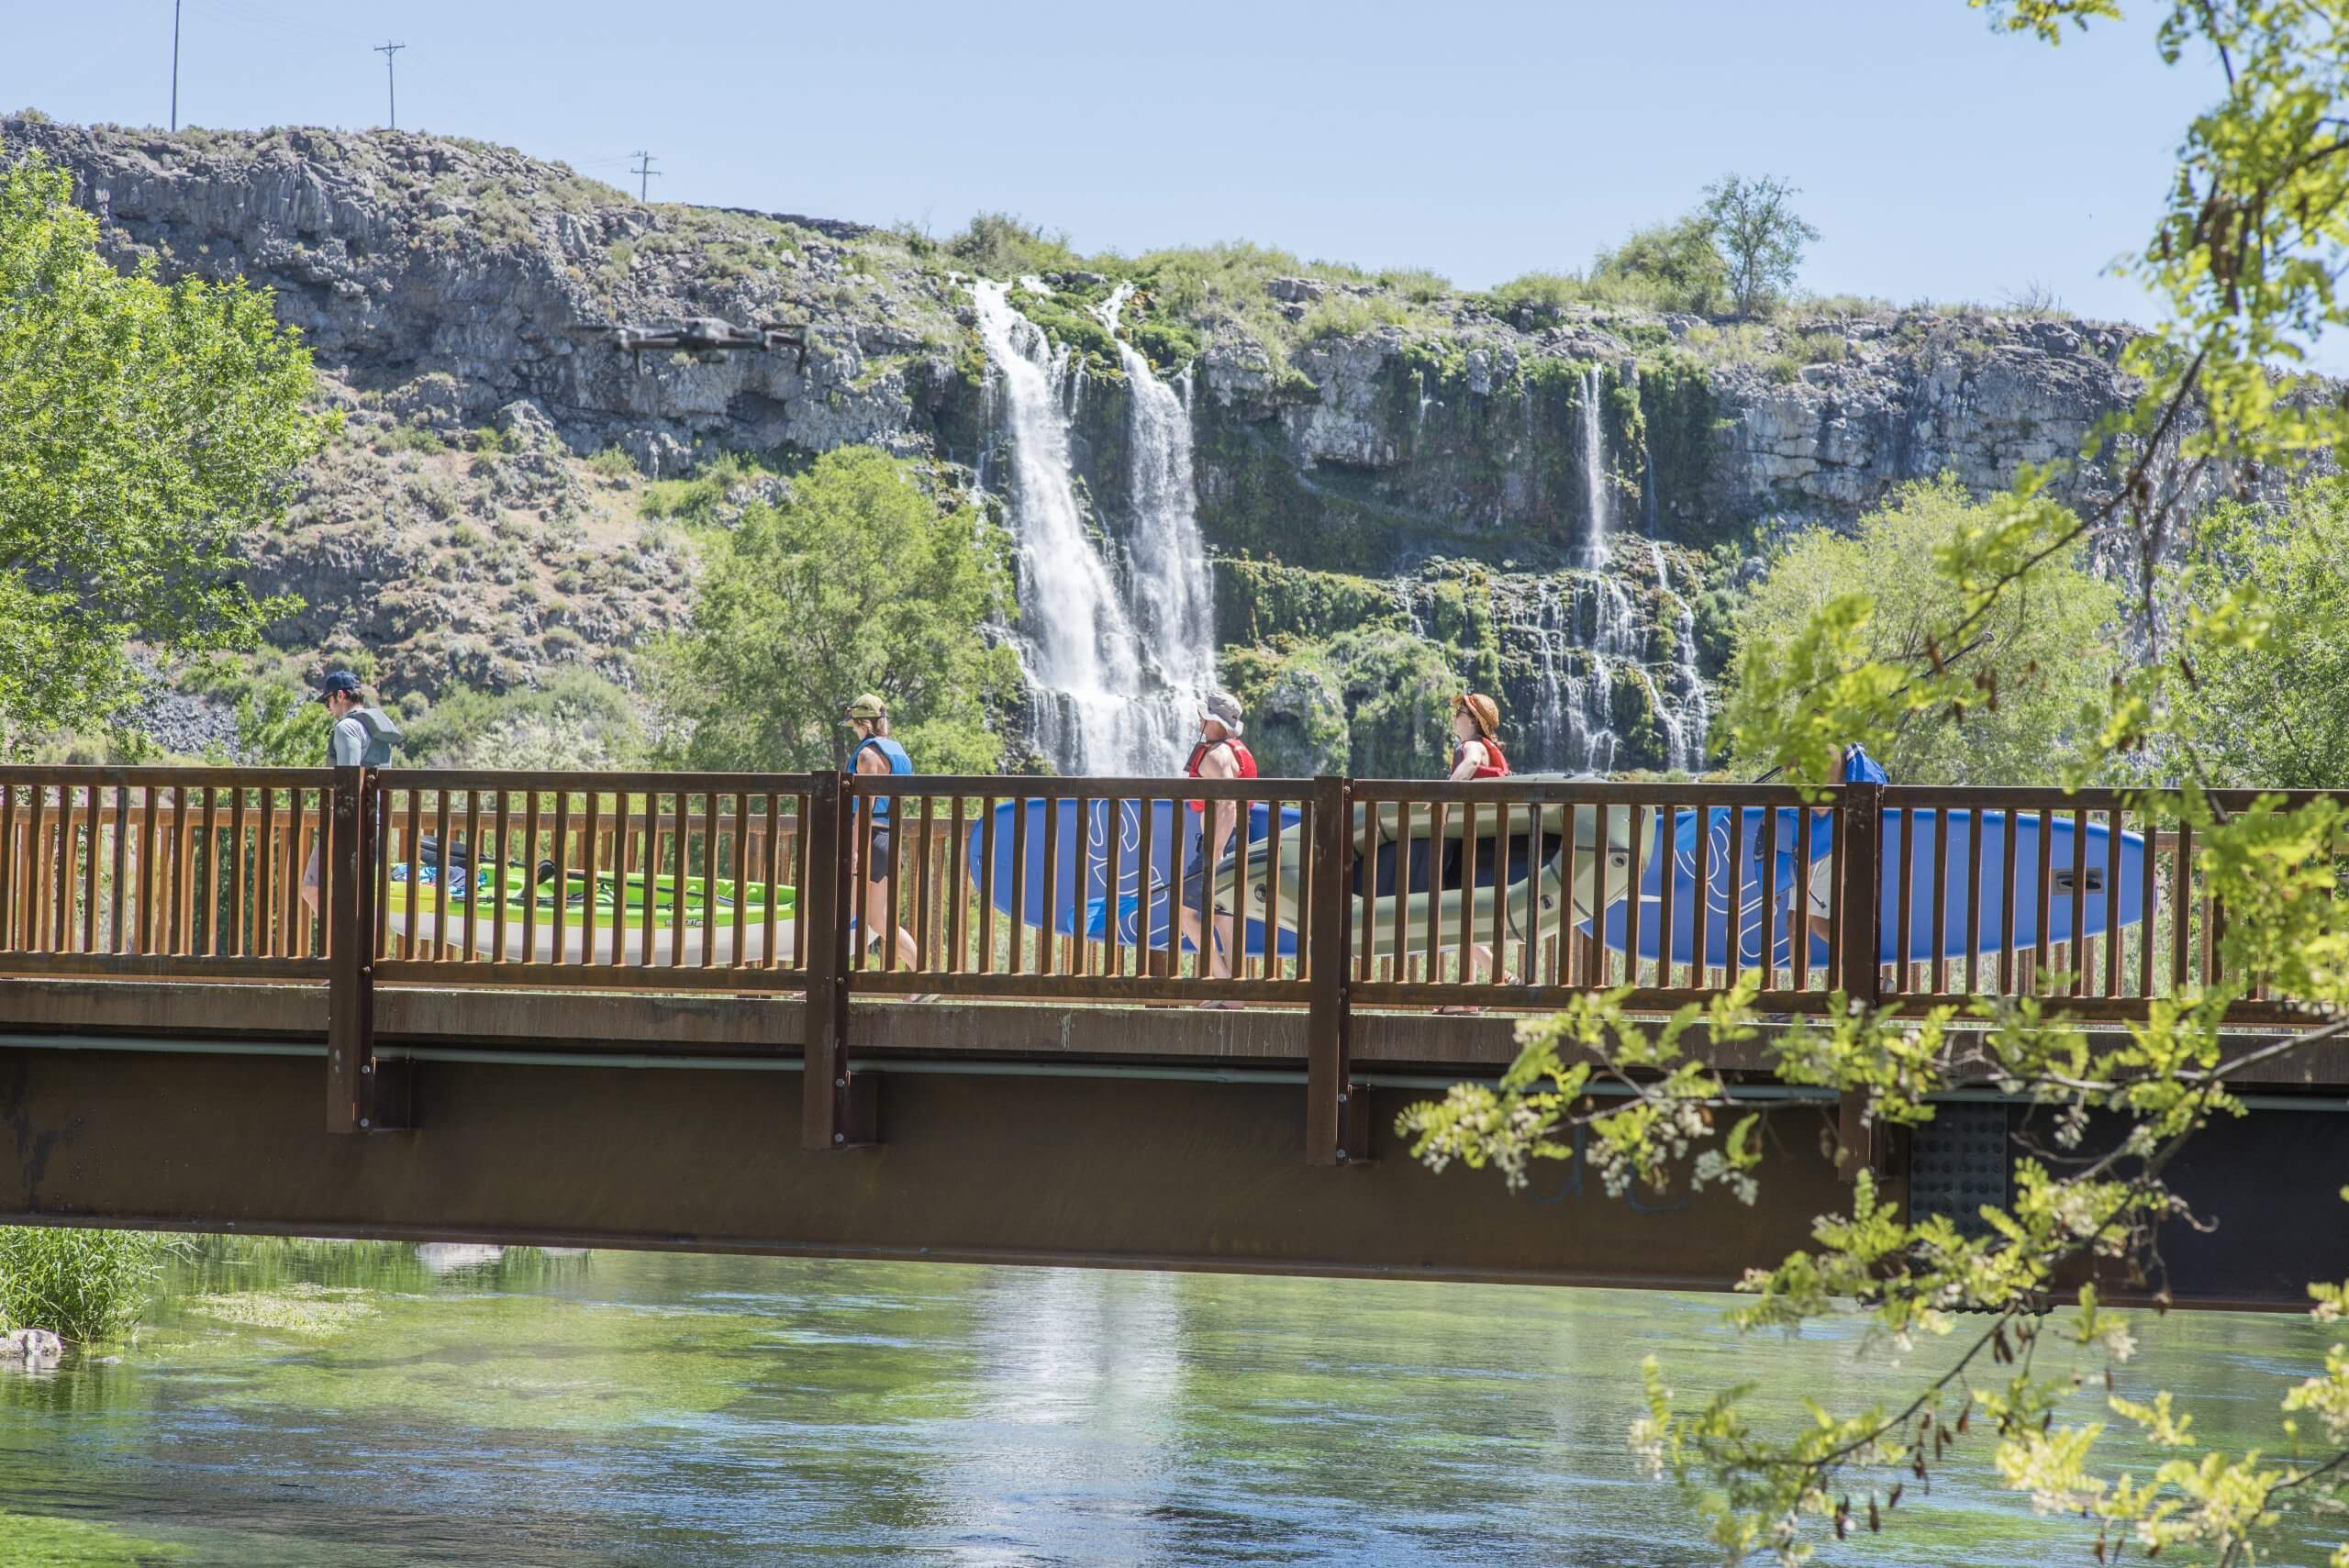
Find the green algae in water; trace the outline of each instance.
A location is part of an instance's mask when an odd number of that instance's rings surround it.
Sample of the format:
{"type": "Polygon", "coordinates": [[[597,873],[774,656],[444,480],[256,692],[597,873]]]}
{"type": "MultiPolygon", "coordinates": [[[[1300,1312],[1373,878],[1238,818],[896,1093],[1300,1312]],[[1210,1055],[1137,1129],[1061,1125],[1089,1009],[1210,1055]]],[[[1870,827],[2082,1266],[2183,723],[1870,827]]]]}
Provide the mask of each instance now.
{"type": "Polygon", "coordinates": [[[357,1287],[334,1287],[297,1281],[275,1291],[261,1290],[193,1296],[184,1303],[184,1310],[225,1322],[308,1335],[340,1333],[376,1315],[377,1309],[357,1287]]]}
{"type": "Polygon", "coordinates": [[[0,1511],[0,1568],[141,1568],[145,1565],[181,1562],[187,1549],[174,1544],[136,1537],[113,1525],[103,1522],[0,1511]]]}
{"type": "MultiPolygon", "coordinates": [[[[234,1409],[323,1410],[492,1430],[599,1432],[647,1422],[699,1420],[748,1398],[819,1423],[922,1419],[950,1411],[958,1358],[939,1349],[955,1344],[959,1329],[923,1307],[887,1307],[885,1297],[863,1302],[852,1311],[861,1333],[842,1334],[840,1313],[824,1302],[760,1302],[761,1310],[735,1310],[727,1297],[636,1303],[482,1289],[492,1271],[467,1271],[440,1279],[384,1257],[399,1288],[373,1291],[282,1279],[261,1290],[183,1296],[160,1317],[145,1342],[146,1358],[209,1382],[208,1402],[234,1409]],[[284,1337],[288,1354],[257,1359],[254,1340],[284,1337]]],[[[269,1273],[302,1265],[304,1253],[264,1243],[269,1273]]],[[[632,1274],[661,1260],[640,1256],[610,1260],[632,1274]]]]}

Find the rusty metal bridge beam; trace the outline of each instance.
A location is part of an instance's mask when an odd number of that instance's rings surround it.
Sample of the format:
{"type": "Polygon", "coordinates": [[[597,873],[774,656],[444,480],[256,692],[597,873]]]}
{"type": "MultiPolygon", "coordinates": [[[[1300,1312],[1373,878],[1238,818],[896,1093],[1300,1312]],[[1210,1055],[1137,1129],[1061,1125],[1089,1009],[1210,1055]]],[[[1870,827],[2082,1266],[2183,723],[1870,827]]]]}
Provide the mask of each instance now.
{"type": "MultiPolygon", "coordinates": [[[[891,1141],[885,1154],[849,1161],[773,1136],[799,1108],[804,1074],[707,1063],[656,1071],[495,1060],[417,1060],[411,1068],[422,1137],[354,1140],[328,1133],[315,1118],[318,1045],[263,1056],[0,1046],[0,1221],[764,1252],[1716,1289],[1806,1243],[1812,1217],[1844,1201],[1821,1139],[1831,1106],[1769,1105],[1761,1204],[1749,1209],[1723,1193],[1612,1200],[1580,1159],[1536,1162],[1531,1192],[1511,1196],[1489,1173],[1431,1173],[1409,1159],[1380,1158],[1338,1180],[1307,1163],[1295,1073],[1271,1084],[1136,1077],[996,1076],[955,1068],[899,1074],[890,1089],[891,1141]]],[[[2178,1305],[2305,1308],[2304,1280],[2349,1273],[2349,1235],[2275,1192],[2320,1194],[2349,1152],[2349,1114],[2267,1109],[2211,1129],[2174,1173],[2182,1196],[2222,1223],[2210,1235],[2180,1229],[2165,1243],[2178,1305]]],[[[1356,1082],[1374,1129],[1432,1090],[1356,1082]]]]}

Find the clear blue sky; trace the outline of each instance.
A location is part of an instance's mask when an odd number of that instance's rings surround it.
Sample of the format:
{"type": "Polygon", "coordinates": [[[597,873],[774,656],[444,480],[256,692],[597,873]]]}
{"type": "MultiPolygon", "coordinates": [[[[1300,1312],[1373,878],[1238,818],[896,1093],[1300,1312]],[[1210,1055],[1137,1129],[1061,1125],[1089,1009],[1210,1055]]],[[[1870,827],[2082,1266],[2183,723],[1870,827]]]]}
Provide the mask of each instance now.
{"type": "MultiPolygon", "coordinates": [[[[2076,311],[2146,319],[2151,310],[2132,284],[2099,274],[2149,234],[2178,134],[2214,81],[2199,61],[2165,70],[2152,52],[2150,17],[2051,48],[1992,30],[1960,0],[1638,0],[1606,4],[1453,0],[1442,7],[1374,0],[1199,0],[1182,7],[922,0],[813,6],[711,0],[621,6],[603,0],[426,0],[369,7],[286,0],[184,0],[181,122],[223,128],[384,122],[386,72],[371,45],[396,39],[400,124],[512,144],[620,183],[632,149],[654,151],[656,196],[954,229],[976,209],[1008,209],[1097,250],[1242,238],[1366,265],[1424,265],[1478,287],[1531,270],[1576,267],[1631,227],[1684,211],[1723,170],[1778,173],[1802,187],[1799,206],[1822,231],[1803,279],[1820,291],[1997,302],[2037,279],[2076,311]]],[[[162,125],[168,109],[172,0],[0,0],[0,108],[35,106],[61,119],[162,125]]]]}

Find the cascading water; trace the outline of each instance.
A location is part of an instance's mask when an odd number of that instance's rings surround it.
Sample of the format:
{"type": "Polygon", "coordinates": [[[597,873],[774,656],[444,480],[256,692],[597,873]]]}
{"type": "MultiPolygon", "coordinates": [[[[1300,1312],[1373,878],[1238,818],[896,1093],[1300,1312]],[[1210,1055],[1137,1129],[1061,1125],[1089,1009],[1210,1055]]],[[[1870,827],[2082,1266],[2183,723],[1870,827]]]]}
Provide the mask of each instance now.
{"type": "Polygon", "coordinates": [[[1528,766],[1585,773],[1607,773],[1616,768],[1621,743],[1612,723],[1614,686],[1622,676],[1646,683],[1653,697],[1654,685],[1645,668],[1648,635],[1621,581],[1606,572],[1579,572],[1543,578],[1536,584],[1526,621],[1510,627],[1511,636],[1531,643],[1537,686],[1536,707],[1532,728],[1535,749],[1528,766]]]}
{"type": "MultiPolygon", "coordinates": [[[[1611,490],[1599,369],[1589,365],[1583,373],[1576,407],[1583,460],[1586,529],[1580,569],[1539,580],[1517,602],[1503,639],[1526,650],[1531,710],[1526,765],[1605,774],[1624,764],[1625,741],[1615,722],[1619,689],[1635,687],[1653,717],[1662,754],[1641,746],[1631,760],[1692,772],[1701,769],[1709,718],[1709,695],[1697,663],[1693,610],[1672,587],[1667,563],[1652,539],[1648,542],[1661,595],[1653,604],[1675,614],[1675,652],[1669,670],[1655,666],[1655,627],[1644,595],[1636,600],[1613,561],[1611,490]]],[[[1412,595],[1401,595],[1407,612],[1412,609],[1412,595]]],[[[1653,495],[1652,477],[1642,490],[1653,495]]]]}
{"type": "Polygon", "coordinates": [[[1605,435],[1599,368],[1593,364],[1585,366],[1579,404],[1586,507],[1586,561],[1592,568],[1603,571],[1610,562],[1609,480],[1606,466],[1605,435]]]}
{"type": "Polygon", "coordinates": [[[1214,684],[1215,632],[1211,576],[1196,515],[1189,366],[1180,373],[1181,393],[1159,378],[1146,357],[1115,332],[1132,285],[1121,283],[1097,314],[1113,335],[1129,384],[1130,528],[1125,545],[1130,560],[1132,603],[1145,638],[1159,652],[1162,670],[1181,696],[1196,700],[1214,684]]]}
{"type": "MultiPolygon", "coordinates": [[[[1641,450],[1642,478],[1640,499],[1642,529],[1653,542],[1659,531],[1658,515],[1659,507],[1653,446],[1642,440],[1641,450]]],[[[1641,380],[1637,362],[1633,361],[1627,368],[1627,384],[1635,406],[1642,406],[1641,380]]]]}
{"type": "Polygon", "coordinates": [[[1010,302],[1010,284],[981,279],[972,288],[989,364],[992,417],[999,418],[1010,450],[1009,510],[1017,549],[1019,619],[1014,634],[1032,690],[1030,722],[1036,745],[1065,773],[1141,775],[1171,772],[1180,762],[1197,694],[1213,676],[1213,628],[1209,578],[1194,514],[1189,418],[1182,401],[1131,350],[1124,350],[1132,393],[1133,534],[1122,563],[1107,556],[1077,498],[1070,417],[1084,377],[1010,302]]]}
{"type": "Polygon", "coordinates": [[[1670,767],[1694,773],[1702,770],[1709,726],[1709,695],[1698,663],[1693,607],[1672,586],[1667,562],[1660,545],[1651,539],[1649,547],[1661,594],[1673,605],[1675,615],[1675,692],[1679,706],[1659,702],[1657,712],[1667,731],[1670,767]]]}

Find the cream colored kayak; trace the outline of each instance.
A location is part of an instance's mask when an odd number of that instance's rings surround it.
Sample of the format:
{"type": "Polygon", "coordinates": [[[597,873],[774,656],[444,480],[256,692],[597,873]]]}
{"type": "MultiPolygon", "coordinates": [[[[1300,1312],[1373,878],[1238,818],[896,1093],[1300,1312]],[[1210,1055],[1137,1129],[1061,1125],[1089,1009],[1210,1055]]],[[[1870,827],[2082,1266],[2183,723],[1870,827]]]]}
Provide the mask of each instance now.
{"type": "MultiPolygon", "coordinates": [[[[1366,888],[1372,895],[1369,938],[1373,958],[1394,954],[1398,902],[1403,927],[1401,951],[1411,954],[1427,952],[1431,915],[1437,951],[1456,948],[1464,900],[1474,942],[1492,940],[1497,896],[1504,940],[1527,940],[1589,921],[1599,906],[1599,874],[1604,866],[1609,905],[1628,896],[1635,837],[1643,866],[1658,851],[1661,814],[1656,806],[1541,806],[1479,804],[1472,840],[1466,806],[1455,804],[1445,810],[1439,836],[1427,805],[1412,806],[1407,837],[1400,806],[1355,806],[1350,917],[1358,945],[1363,940],[1361,898],[1366,888]],[[1566,833],[1569,808],[1576,850],[1569,876],[1566,833]]],[[[1308,847],[1301,823],[1280,834],[1278,930],[1293,942],[1308,847]]],[[[1252,845],[1241,875],[1253,946],[1270,909],[1271,840],[1252,845]]],[[[1232,862],[1218,869],[1217,908],[1231,912],[1232,862]]]]}
{"type": "MultiPolygon", "coordinates": [[[[663,912],[656,911],[651,965],[671,965],[673,937],[676,947],[675,963],[691,968],[708,963],[721,967],[734,962],[736,948],[730,913],[712,930],[694,924],[674,934],[663,912]]],[[[527,937],[519,909],[509,908],[503,951],[506,962],[552,963],[559,930],[566,964],[581,962],[585,927],[578,922],[560,928],[542,918],[527,937]]],[[[445,923],[450,958],[488,960],[499,951],[492,908],[481,909],[469,944],[465,914],[460,906],[448,910],[445,923]]],[[[384,915],[392,938],[391,956],[398,956],[401,938],[413,931],[417,956],[424,956],[441,927],[429,907],[420,907],[412,921],[397,900],[384,915]]],[[[740,949],[742,964],[763,964],[767,951],[763,911],[746,911],[740,949]]],[[[632,911],[620,937],[620,963],[632,967],[646,963],[640,912],[632,911]]],[[[611,963],[614,934],[600,918],[593,932],[592,963],[611,963]]],[[[793,953],[792,916],[777,919],[774,946],[782,961],[789,962],[793,953]]]]}

